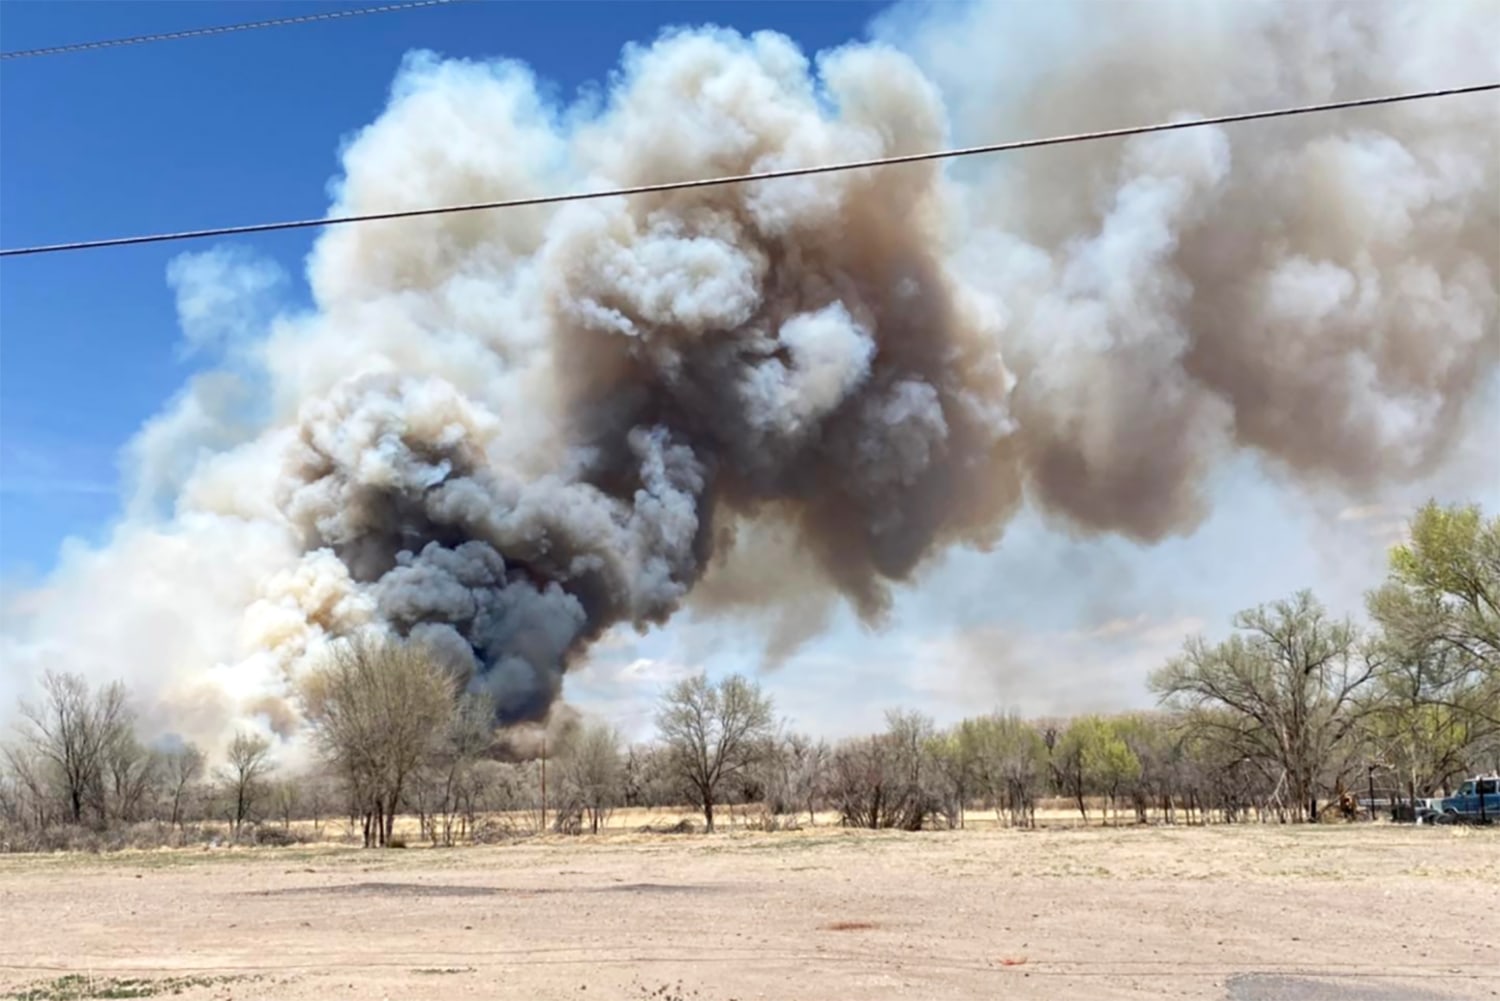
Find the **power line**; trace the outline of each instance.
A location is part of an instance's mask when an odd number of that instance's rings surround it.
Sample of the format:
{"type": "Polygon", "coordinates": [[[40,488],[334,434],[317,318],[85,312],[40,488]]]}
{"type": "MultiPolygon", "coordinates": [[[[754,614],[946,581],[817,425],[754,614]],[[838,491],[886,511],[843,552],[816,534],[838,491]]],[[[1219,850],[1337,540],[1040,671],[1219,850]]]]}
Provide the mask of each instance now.
{"type": "Polygon", "coordinates": [[[881,167],[1226,124],[1500,90],[1500,82],[1466,86],[1186,120],[871,159],[638,186],[364,214],[285,221],[121,237],[7,249],[0,249],[0,257],[18,256],[321,227],[498,209],[516,208],[642,194],[666,192],[881,167]]]}
{"type": "Polygon", "coordinates": [[[0,52],[0,59],[4,60],[57,55],[76,52],[228,33],[265,28],[300,24],[437,6],[455,2],[460,0],[412,0],[407,2],[371,7],[347,9],[242,23],[151,34],[14,51],[0,52]]]}

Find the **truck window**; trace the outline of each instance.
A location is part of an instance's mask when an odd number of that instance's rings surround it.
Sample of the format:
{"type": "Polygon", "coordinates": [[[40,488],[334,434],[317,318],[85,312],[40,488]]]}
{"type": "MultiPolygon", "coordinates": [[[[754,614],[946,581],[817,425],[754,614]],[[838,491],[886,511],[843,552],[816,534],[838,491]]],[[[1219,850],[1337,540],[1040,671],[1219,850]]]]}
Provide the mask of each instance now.
{"type": "Polygon", "coordinates": [[[1480,795],[1486,796],[1495,794],[1500,783],[1493,779],[1480,781],[1480,795]]]}

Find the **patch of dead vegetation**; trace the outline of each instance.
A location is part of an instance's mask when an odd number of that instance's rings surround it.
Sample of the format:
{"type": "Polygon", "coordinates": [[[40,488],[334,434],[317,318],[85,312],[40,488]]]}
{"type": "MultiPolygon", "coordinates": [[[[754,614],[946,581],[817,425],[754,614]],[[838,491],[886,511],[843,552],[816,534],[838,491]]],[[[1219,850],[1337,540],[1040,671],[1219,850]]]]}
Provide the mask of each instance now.
{"type": "Polygon", "coordinates": [[[4,996],[9,1001],[91,1001],[97,999],[147,998],[167,994],[180,994],[189,989],[212,987],[252,979],[240,976],[203,976],[152,978],[96,977],[84,974],[68,974],[53,979],[34,982],[4,996]]]}

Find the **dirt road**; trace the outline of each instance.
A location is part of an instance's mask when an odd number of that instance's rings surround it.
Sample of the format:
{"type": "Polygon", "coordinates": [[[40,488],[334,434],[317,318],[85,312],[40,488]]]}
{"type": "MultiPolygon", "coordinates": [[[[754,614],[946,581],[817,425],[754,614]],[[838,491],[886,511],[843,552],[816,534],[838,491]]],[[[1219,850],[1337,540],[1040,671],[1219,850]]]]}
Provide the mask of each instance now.
{"type": "Polygon", "coordinates": [[[187,998],[383,998],[668,999],[1019,998],[1198,998],[1286,1001],[1500,996],[1500,831],[1379,827],[1271,827],[882,834],[840,832],[549,839],[502,847],[372,852],[333,848],[159,852],[105,856],[0,857],[0,996],[73,997],[118,990],[126,977],[143,981],[138,990],[187,998]]]}

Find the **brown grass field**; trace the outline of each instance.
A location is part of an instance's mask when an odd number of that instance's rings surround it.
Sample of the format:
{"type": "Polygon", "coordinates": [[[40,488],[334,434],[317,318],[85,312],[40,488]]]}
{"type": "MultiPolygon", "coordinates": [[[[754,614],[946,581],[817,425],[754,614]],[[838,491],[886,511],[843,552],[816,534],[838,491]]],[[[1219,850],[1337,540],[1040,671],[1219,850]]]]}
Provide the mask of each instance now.
{"type": "Polygon", "coordinates": [[[545,836],[492,847],[363,851],[334,843],[291,848],[169,850],[95,855],[0,856],[0,997],[47,1001],[92,997],[284,999],[656,999],[660,1001],[881,998],[1223,998],[1246,1001],[1500,997],[1500,830],[1373,825],[1051,828],[1029,832],[983,828],[919,835],[817,828],[793,832],[672,836],[635,833],[641,816],[620,815],[610,833],[594,837],[545,836]]]}

